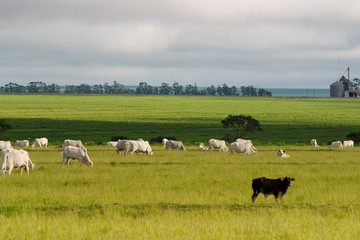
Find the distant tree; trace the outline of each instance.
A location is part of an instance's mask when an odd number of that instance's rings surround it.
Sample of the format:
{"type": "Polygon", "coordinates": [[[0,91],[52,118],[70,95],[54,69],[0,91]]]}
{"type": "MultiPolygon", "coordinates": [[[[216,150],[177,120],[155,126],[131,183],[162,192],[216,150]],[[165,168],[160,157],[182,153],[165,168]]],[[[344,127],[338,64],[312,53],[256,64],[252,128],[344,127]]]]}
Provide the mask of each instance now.
{"type": "Polygon", "coordinates": [[[346,91],[349,90],[349,89],[351,85],[351,81],[345,78],[345,76],[342,76],[340,80],[338,81],[341,82],[342,82],[344,86],[344,90],[346,91]]]}
{"type": "Polygon", "coordinates": [[[215,89],[214,85],[210,85],[212,86],[206,88],[206,92],[207,94],[205,95],[216,95],[216,87],[215,89]]]}
{"type": "Polygon", "coordinates": [[[249,86],[241,86],[242,97],[243,96],[257,96],[257,91],[255,87],[251,85],[249,86]]]}
{"type": "Polygon", "coordinates": [[[272,95],[271,91],[270,91],[260,88],[258,91],[258,96],[272,96],[272,95]]]}
{"type": "Polygon", "coordinates": [[[53,83],[47,86],[47,93],[60,93],[60,89],[61,89],[59,85],[53,83]]]}
{"type": "Polygon", "coordinates": [[[250,132],[252,133],[256,131],[263,131],[263,130],[258,120],[254,119],[252,116],[236,115],[229,115],[225,118],[221,122],[224,128],[233,128],[236,132],[236,138],[241,138],[245,137],[246,134],[250,132]]]}
{"type": "Polygon", "coordinates": [[[158,94],[158,88],[156,87],[154,87],[145,82],[140,82],[138,87],[136,89],[136,94],[158,94]]]}
{"type": "Polygon", "coordinates": [[[218,86],[216,90],[216,91],[219,96],[223,95],[222,89],[223,90],[221,86],[218,86]]]}
{"type": "Polygon", "coordinates": [[[174,95],[182,95],[183,93],[183,86],[176,82],[174,82],[172,86],[172,90],[174,95]]]}
{"type": "Polygon", "coordinates": [[[92,91],[91,87],[87,84],[82,84],[78,86],[76,86],[75,91],[78,94],[88,94],[92,93],[92,91]]]}
{"type": "Polygon", "coordinates": [[[197,95],[199,94],[198,89],[196,84],[194,84],[194,86],[190,84],[189,84],[187,85],[186,85],[184,93],[186,95],[197,95]]]}
{"type": "Polygon", "coordinates": [[[95,94],[103,94],[103,87],[100,83],[100,85],[97,84],[93,86],[92,93],[95,94]]]}
{"type": "Polygon", "coordinates": [[[26,91],[26,87],[18,84],[17,83],[13,83],[11,82],[5,85],[4,86],[4,92],[7,93],[25,93],[26,91]]]}
{"type": "Polygon", "coordinates": [[[171,91],[171,87],[168,85],[170,84],[164,83],[163,82],[159,90],[159,94],[164,95],[170,95],[171,91]]]}
{"type": "Polygon", "coordinates": [[[64,93],[73,94],[77,93],[76,92],[76,86],[74,85],[66,85],[65,88],[64,93]]]}
{"type": "Polygon", "coordinates": [[[0,139],[3,139],[4,135],[7,130],[12,129],[12,125],[8,123],[7,123],[5,119],[0,119],[0,139]]]}

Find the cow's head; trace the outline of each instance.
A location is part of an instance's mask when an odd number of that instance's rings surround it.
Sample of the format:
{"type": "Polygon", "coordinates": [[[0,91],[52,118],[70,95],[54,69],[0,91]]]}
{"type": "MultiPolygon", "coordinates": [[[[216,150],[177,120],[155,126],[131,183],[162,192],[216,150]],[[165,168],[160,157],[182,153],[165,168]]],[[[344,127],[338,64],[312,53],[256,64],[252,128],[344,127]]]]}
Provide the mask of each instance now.
{"type": "Polygon", "coordinates": [[[286,176],[287,177],[283,178],[283,180],[286,184],[287,183],[288,186],[291,186],[291,181],[295,181],[295,178],[293,178],[286,176]]]}

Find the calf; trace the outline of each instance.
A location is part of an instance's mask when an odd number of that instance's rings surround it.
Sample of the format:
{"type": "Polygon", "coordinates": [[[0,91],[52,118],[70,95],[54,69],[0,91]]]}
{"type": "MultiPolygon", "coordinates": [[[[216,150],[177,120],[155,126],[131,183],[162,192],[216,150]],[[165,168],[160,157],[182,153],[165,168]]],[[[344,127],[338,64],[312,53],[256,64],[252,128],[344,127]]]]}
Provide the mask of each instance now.
{"type": "Polygon", "coordinates": [[[283,196],[286,192],[289,186],[291,186],[291,181],[295,181],[295,179],[287,176],[287,177],[283,178],[273,179],[269,179],[265,177],[257,178],[252,180],[253,195],[252,196],[252,202],[256,202],[255,201],[259,193],[263,193],[265,197],[266,197],[272,193],[275,197],[276,202],[278,202],[279,196],[281,201],[283,201],[283,196]]]}

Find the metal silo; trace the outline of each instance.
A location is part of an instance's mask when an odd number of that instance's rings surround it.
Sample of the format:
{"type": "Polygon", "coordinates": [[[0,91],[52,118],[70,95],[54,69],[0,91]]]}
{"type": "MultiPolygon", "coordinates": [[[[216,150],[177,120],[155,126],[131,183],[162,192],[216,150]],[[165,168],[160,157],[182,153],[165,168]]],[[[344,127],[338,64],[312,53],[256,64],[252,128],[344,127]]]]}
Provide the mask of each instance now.
{"type": "Polygon", "coordinates": [[[330,85],[330,97],[344,97],[345,89],[344,90],[344,85],[340,82],[337,81],[330,85]]]}

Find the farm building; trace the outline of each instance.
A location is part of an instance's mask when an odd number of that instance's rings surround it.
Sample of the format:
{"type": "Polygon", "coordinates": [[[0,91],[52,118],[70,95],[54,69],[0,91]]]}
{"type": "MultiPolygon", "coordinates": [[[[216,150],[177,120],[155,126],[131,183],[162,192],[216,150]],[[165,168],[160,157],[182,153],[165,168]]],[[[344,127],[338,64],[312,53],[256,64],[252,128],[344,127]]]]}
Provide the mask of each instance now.
{"type": "Polygon", "coordinates": [[[339,80],[338,80],[330,85],[330,97],[345,97],[356,98],[360,98],[360,89],[354,87],[354,86],[349,79],[350,79],[350,70],[348,67],[346,71],[348,76],[347,80],[343,75],[339,80]]]}

